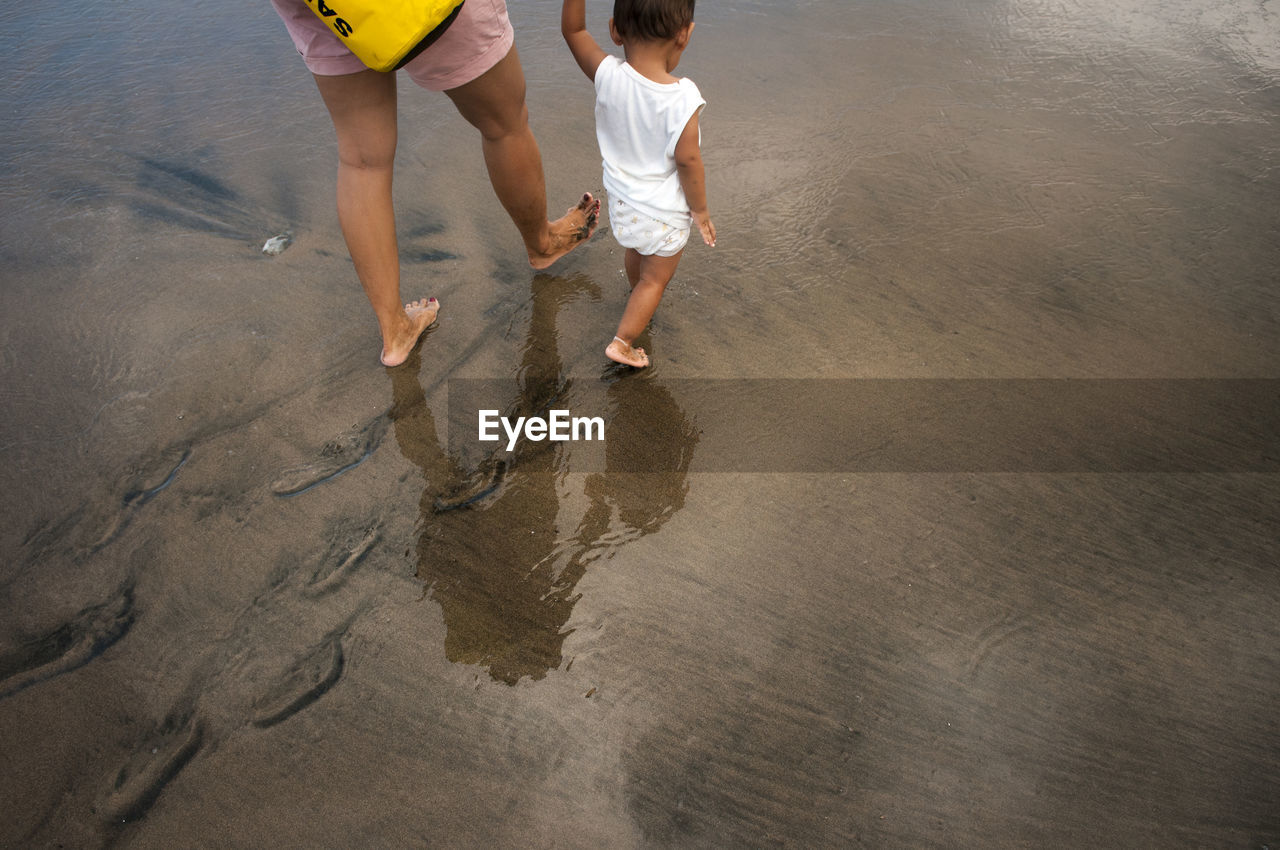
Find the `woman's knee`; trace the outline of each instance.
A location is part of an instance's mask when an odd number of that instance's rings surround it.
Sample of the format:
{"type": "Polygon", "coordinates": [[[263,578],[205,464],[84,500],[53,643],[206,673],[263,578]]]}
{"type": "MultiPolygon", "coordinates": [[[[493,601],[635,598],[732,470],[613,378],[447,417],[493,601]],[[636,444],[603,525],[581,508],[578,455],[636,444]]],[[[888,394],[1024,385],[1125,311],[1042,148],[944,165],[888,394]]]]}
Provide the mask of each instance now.
{"type": "Polygon", "coordinates": [[[397,140],[396,90],[394,76],[369,71],[330,77],[316,76],[316,82],[329,112],[336,134],[340,162],[345,166],[363,169],[389,168],[393,162],[397,140]]]}
{"type": "Polygon", "coordinates": [[[517,101],[499,93],[493,96],[483,95],[463,103],[455,100],[461,115],[489,141],[495,141],[526,132],[529,126],[529,114],[522,93],[517,101]]]}
{"type": "Polygon", "coordinates": [[[512,111],[480,123],[471,122],[486,141],[498,141],[529,132],[529,115],[527,107],[522,102],[519,107],[512,111]]]}
{"type": "Polygon", "coordinates": [[[478,130],[486,140],[497,140],[527,131],[528,125],[528,110],[525,98],[526,83],[515,49],[511,49],[508,55],[490,70],[472,82],[446,92],[464,119],[478,130]]]}
{"type": "Polygon", "coordinates": [[[396,144],[394,136],[388,141],[373,143],[366,139],[358,140],[348,140],[345,145],[340,135],[338,147],[339,162],[342,167],[364,171],[389,171],[393,168],[396,144]]]}

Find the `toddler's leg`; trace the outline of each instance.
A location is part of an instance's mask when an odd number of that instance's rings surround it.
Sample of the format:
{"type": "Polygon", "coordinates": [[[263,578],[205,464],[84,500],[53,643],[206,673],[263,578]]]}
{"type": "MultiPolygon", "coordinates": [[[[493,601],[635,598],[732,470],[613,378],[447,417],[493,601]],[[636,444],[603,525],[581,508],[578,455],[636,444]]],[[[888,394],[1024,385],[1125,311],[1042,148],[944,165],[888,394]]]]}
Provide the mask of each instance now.
{"type": "Polygon", "coordinates": [[[666,287],[674,275],[682,252],[669,257],[654,255],[641,255],[629,249],[627,253],[626,264],[629,279],[632,283],[632,291],[615,336],[606,349],[606,356],[617,362],[636,367],[649,366],[649,358],[643,349],[633,347],[632,342],[643,332],[655,313],[666,287]]]}
{"type": "Polygon", "coordinates": [[[624,264],[630,287],[633,291],[640,279],[640,272],[643,255],[633,248],[628,248],[625,253],[624,264]]]}

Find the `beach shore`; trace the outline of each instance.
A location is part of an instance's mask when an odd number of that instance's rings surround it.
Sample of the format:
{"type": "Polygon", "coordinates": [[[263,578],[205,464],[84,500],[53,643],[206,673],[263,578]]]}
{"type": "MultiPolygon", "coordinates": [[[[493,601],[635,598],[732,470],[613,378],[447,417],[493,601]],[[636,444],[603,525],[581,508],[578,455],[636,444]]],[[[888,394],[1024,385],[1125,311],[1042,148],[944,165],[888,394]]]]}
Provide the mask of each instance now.
{"type": "MultiPolygon", "coordinates": [[[[405,298],[439,297],[441,316],[405,367],[382,368],[376,326],[345,252],[333,209],[333,135],[313,87],[269,7],[254,12],[217,76],[200,50],[136,55],[124,32],[160,37],[160,23],[134,9],[92,54],[67,15],[28,13],[40,38],[9,56],[11,93],[35,85],[36,42],[63,45],[65,67],[22,97],[4,143],[3,421],[0,425],[0,635],[1,847],[745,847],[1275,846],[1280,840],[1280,624],[1276,268],[1280,50],[1246,5],[1187,0],[1157,23],[1075,3],[1076,14],[1010,5],[751,3],[705,9],[681,69],[708,98],[702,129],[717,248],[691,245],[646,337],[655,366],[637,373],[603,358],[627,292],[621,252],[606,229],[546,273],[529,270],[517,235],[486,184],[477,138],[445,100],[402,84],[396,194],[405,298]],[[1065,381],[1059,466],[1039,466],[1044,436],[987,415],[1000,451],[921,455],[962,431],[982,439],[982,411],[950,419],[924,395],[856,395],[871,381],[932,381],[963,387],[1065,381]],[[604,440],[461,447],[451,429],[475,414],[459,380],[495,393],[494,407],[527,416],[558,407],[604,420],[604,440]],[[1205,413],[1156,398],[1113,419],[1066,416],[1078,382],[1140,379],[1200,401],[1205,413]],[[1247,395],[1228,417],[1214,388],[1247,379],[1247,395]],[[791,392],[771,410],[759,389],[784,378],[791,392]],[[285,233],[289,248],[267,257],[261,244],[285,233]],[[851,447],[862,414],[876,438],[851,447]],[[770,426],[743,427],[754,404],[770,426]]],[[[554,215],[600,184],[589,86],[559,41],[557,5],[511,4],[554,215]]],[[[209,27],[184,22],[182,35],[215,52],[209,27]]]]}

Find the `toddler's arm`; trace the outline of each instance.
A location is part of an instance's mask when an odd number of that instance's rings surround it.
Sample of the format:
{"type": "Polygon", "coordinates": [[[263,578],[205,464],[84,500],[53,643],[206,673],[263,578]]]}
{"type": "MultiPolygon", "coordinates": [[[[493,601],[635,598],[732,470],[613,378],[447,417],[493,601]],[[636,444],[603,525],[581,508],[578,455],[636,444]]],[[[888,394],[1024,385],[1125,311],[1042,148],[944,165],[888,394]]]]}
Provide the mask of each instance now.
{"type": "Polygon", "coordinates": [[[675,153],[678,176],[694,221],[697,225],[704,241],[709,246],[714,246],[716,241],[716,233],[714,225],[710,218],[707,205],[704,168],[699,145],[698,115],[696,113],[688,122],[676,144],[675,153]]]}
{"type": "Polygon", "coordinates": [[[564,0],[562,11],[562,34],[577,62],[589,79],[594,80],[596,70],[607,55],[586,29],[585,0],[564,0]]]}

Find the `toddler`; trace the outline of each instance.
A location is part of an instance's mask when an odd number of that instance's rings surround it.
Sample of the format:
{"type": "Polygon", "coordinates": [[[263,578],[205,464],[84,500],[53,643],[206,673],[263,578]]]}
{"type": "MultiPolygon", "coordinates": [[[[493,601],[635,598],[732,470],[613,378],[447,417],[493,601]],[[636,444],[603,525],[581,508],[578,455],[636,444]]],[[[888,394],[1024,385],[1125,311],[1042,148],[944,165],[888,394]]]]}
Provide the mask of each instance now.
{"type": "Polygon", "coordinates": [[[705,103],[693,81],[672,75],[691,36],[695,0],[615,0],[609,31],[614,43],[623,47],[625,62],[605,52],[586,30],[585,0],[563,0],[562,33],[577,63],[595,84],[597,137],[602,157],[610,227],[617,241],[626,249],[625,268],[632,291],[616,333],[604,352],[611,360],[639,368],[650,364],[647,353],[632,345],[650,321],[673,274],[694,223],[707,246],[715,245],[715,228],[708,214],[698,120],[705,103]]]}

